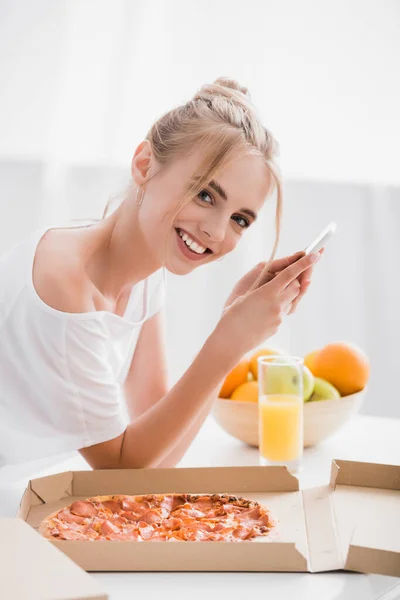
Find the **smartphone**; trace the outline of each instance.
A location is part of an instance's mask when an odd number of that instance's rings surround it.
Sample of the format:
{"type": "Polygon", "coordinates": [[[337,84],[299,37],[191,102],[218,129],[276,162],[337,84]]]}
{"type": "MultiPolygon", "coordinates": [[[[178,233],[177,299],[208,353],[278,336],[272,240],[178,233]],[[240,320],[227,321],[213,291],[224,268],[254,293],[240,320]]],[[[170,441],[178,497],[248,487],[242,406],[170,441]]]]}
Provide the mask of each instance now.
{"type": "Polygon", "coordinates": [[[320,234],[313,242],[312,244],[308,246],[305,250],[305,254],[307,255],[314,252],[318,252],[322,248],[323,248],[332,236],[336,230],[336,222],[331,222],[320,234]]]}

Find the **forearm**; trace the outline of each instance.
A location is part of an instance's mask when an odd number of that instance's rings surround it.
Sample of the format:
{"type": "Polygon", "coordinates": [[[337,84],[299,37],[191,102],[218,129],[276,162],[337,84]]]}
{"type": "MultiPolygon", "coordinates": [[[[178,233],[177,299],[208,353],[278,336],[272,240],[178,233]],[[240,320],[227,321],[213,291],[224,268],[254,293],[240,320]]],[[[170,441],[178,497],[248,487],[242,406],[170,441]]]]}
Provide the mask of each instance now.
{"type": "Polygon", "coordinates": [[[126,430],[122,446],[120,464],[122,468],[134,468],[159,466],[175,450],[183,454],[190,442],[189,428],[194,435],[201,426],[200,413],[205,418],[211,404],[213,395],[222,383],[227,373],[233,368],[240,358],[235,349],[219,346],[220,338],[217,333],[213,332],[189,368],[171,390],[157,403],[129,425],[126,430]],[[180,450],[176,447],[181,443],[180,450]]]}
{"type": "Polygon", "coordinates": [[[218,386],[210,396],[200,411],[195,420],[187,429],[174,447],[157,466],[160,468],[175,467],[183,457],[188,449],[201,428],[209,413],[216,398],[221,386],[218,386]]]}

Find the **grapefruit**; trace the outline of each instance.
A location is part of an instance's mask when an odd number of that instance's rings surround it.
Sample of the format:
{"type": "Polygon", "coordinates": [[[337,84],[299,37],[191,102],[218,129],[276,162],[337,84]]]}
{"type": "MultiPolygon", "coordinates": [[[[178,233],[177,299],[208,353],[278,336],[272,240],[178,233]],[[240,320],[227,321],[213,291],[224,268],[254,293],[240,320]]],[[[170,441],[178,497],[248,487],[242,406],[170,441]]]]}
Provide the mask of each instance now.
{"type": "Polygon", "coordinates": [[[325,380],[332,384],[339,392],[341,396],[346,396],[361,391],[365,386],[368,380],[370,371],[370,367],[368,358],[364,352],[356,346],[345,342],[336,342],[327,345],[317,352],[313,359],[312,367],[312,371],[315,376],[325,380]]]}

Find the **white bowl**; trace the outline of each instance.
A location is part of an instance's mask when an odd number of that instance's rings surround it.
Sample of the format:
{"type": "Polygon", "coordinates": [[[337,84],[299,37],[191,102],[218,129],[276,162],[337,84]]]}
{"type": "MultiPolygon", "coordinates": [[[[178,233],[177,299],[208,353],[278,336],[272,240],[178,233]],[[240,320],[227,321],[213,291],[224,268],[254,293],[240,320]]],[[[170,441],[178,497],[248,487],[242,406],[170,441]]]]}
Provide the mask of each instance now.
{"type": "MultiPolygon", "coordinates": [[[[308,402],[304,403],[304,447],[316,445],[334,433],[353,415],[359,411],[365,397],[366,387],[363,391],[337,399],[308,402]]],[[[257,403],[218,398],[215,402],[212,413],[216,421],[226,432],[252,446],[258,446],[258,407],[257,403]]]]}

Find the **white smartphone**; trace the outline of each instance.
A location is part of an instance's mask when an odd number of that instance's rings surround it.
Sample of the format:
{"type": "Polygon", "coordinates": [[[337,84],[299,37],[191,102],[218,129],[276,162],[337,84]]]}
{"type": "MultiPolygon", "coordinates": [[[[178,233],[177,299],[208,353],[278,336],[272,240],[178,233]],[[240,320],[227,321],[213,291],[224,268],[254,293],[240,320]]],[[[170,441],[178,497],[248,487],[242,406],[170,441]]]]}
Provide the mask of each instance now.
{"type": "Polygon", "coordinates": [[[322,248],[323,248],[332,236],[336,230],[336,222],[331,222],[320,234],[313,242],[312,244],[308,246],[305,250],[305,254],[307,255],[314,252],[318,252],[322,248]]]}

